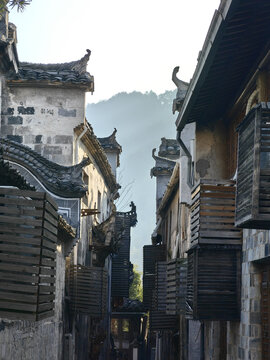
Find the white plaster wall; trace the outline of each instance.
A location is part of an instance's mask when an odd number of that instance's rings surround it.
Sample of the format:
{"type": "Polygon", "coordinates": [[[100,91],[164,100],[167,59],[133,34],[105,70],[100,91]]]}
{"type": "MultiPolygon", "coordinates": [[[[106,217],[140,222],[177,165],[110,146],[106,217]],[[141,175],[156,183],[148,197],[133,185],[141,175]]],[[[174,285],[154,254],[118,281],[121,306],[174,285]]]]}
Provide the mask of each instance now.
{"type": "Polygon", "coordinates": [[[5,87],[4,96],[2,103],[2,126],[1,131],[2,135],[10,137],[17,141],[29,146],[50,160],[63,165],[72,165],[73,161],[73,128],[84,121],[85,113],[85,95],[84,91],[77,89],[71,89],[47,87],[42,88],[14,87],[5,87]]]}
{"type": "Polygon", "coordinates": [[[217,121],[210,124],[197,126],[196,131],[196,148],[195,171],[195,180],[199,180],[200,178],[211,179],[217,180],[226,179],[227,173],[227,165],[228,157],[227,146],[226,129],[222,121],[217,121]]]}
{"type": "Polygon", "coordinates": [[[116,177],[117,171],[117,154],[115,153],[110,152],[106,152],[107,158],[110,165],[112,169],[112,171],[115,177],[116,177]]]}
{"type": "Polygon", "coordinates": [[[98,191],[101,195],[101,203],[100,214],[93,216],[89,216],[82,218],[80,240],[77,244],[75,249],[75,253],[77,253],[77,264],[84,264],[85,260],[85,256],[89,248],[89,235],[92,225],[96,225],[104,221],[110,216],[111,212],[112,201],[111,194],[110,190],[105,181],[104,177],[94,159],[89,151],[85,145],[79,139],[78,144],[75,139],[75,145],[77,148],[76,152],[78,162],[82,161],[83,157],[87,156],[91,159],[91,163],[83,169],[88,178],[88,192],[87,199],[84,199],[81,204],[82,208],[88,208],[93,209],[98,207],[98,191]]]}
{"type": "MultiPolygon", "coordinates": [[[[179,187],[180,195],[179,193],[180,202],[182,203],[191,204],[191,188],[188,181],[189,174],[190,168],[189,170],[189,165],[188,158],[183,149],[180,149],[180,155],[179,164],[180,162],[179,171],[179,187]]],[[[183,130],[181,134],[181,138],[187,148],[192,155],[192,159],[194,162],[194,144],[196,125],[195,123],[191,123],[186,125],[183,130]]]]}
{"type": "Polygon", "coordinates": [[[179,195],[179,191],[177,191],[173,199],[170,204],[170,206],[167,211],[168,220],[170,215],[171,217],[171,227],[168,226],[167,247],[168,252],[170,256],[172,259],[176,258],[179,245],[178,240],[179,242],[178,233],[178,207],[179,195]]]}
{"type": "Polygon", "coordinates": [[[170,175],[169,174],[167,175],[160,175],[156,176],[156,194],[157,210],[159,206],[165,192],[170,179],[170,175]]]}

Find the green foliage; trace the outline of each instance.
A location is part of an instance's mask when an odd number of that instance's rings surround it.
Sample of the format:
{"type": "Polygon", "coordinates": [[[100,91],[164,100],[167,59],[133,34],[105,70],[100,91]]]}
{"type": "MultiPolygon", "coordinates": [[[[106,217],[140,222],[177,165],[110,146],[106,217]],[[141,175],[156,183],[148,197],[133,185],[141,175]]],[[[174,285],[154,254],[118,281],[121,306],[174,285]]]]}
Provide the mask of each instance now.
{"type": "Polygon", "coordinates": [[[143,299],[143,292],[142,287],[141,274],[138,270],[138,266],[136,265],[135,264],[133,268],[134,278],[129,290],[129,298],[132,299],[136,299],[140,301],[144,300],[143,299]]]}
{"type": "Polygon", "coordinates": [[[17,11],[22,11],[26,8],[24,7],[30,4],[32,0],[0,0],[0,12],[3,12],[6,7],[7,6],[11,8],[11,9],[16,8],[17,8],[17,11]]]}

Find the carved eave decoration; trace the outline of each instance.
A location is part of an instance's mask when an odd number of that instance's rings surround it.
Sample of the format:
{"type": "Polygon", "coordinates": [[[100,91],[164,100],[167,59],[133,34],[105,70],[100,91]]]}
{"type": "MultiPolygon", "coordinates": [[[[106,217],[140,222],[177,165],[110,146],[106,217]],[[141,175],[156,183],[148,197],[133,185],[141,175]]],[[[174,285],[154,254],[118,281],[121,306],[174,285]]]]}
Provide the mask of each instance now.
{"type": "Polygon", "coordinates": [[[9,161],[11,168],[13,163],[17,164],[26,169],[38,179],[45,187],[49,191],[61,197],[68,198],[81,198],[86,194],[87,188],[82,179],[82,168],[90,164],[90,158],[84,158],[81,163],[70,167],[62,166],[48,160],[33,150],[26,146],[10,140],[2,138],[0,138],[0,149],[2,149],[3,158],[5,161],[9,161]]]}
{"type": "Polygon", "coordinates": [[[131,227],[135,227],[137,223],[137,216],[136,207],[133,201],[132,200],[129,206],[130,206],[131,210],[127,212],[116,212],[117,217],[124,219],[129,219],[129,226],[131,227]]]}
{"type": "Polygon", "coordinates": [[[115,200],[119,196],[118,189],[120,189],[120,185],[116,181],[116,179],[113,173],[105,152],[93,131],[93,129],[89,123],[83,124],[78,125],[74,130],[74,131],[78,138],[84,131],[86,128],[86,131],[81,138],[81,140],[88,150],[95,161],[101,172],[104,177],[106,183],[110,189],[112,193],[115,193],[115,200]]]}
{"type": "Polygon", "coordinates": [[[91,51],[87,49],[86,55],[79,60],[67,63],[47,64],[42,64],[23,62],[20,61],[18,71],[9,75],[7,82],[9,86],[38,87],[46,87],[69,88],[78,88],[85,91],[94,92],[94,77],[86,71],[87,64],[90,57],[91,51]]]}
{"type": "Polygon", "coordinates": [[[117,130],[115,127],[114,130],[112,134],[110,136],[102,138],[98,138],[98,140],[106,153],[116,153],[117,155],[117,165],[119,168],[120,164],[120,158],[119,156],[122,151],[122,149],[121,145],[117,142],[116,137],[117,130]]]}
{"type": "Polygon", "coordinates": [[[96,258],[94,262],[96,266],[104,266],[105,260],[109,255],[117,253],[119,248],[122,234],[117,234],[115,231],[115,212],[109,218],[97,226],[93,226],[92,231],[92,245],[90,245],[90,249],[96,254],[96,258]]]}
{"type": "Polygon", "coordinates": [[[158,157],[170,160],[174,160],[180,157],[180,146],[177,140],[175,139],[168,139],[164,137],[162,138],[161,139],[161,144],[159,147],[158,157]]]}
{"type": "Polygon", "coordinates": [[[172,173],[176,162],[173,160],[169,158],[164,157],[155,155],[156,150],[155,147],[152,151],[152,156],[153,158],[156,162],[156,166],[152,168],[150,172],[150,176],[153,177],[165,175],[170,175],[170,177],[172,173]]]}
{"type": "Polygon", "coordinates": [[[65,242],[66,241],[74,240],[76,237],[76,229],[71,226],[62,216],[59,216],[58,221],[58,239],[65,242]]]}
{"type": "Polygon", "coordinates": [[[153,167],[151,170],[150,174],[152,178],[154,175],[154,177],[162,175],[171,175],[173,171],[173,167],[153,167]]]}
{"type": "Polygon", "coordinates": [[[92,232],[93,230],[93,247],[95,248],[110,247],[115,238],[115,214],[112,214],[111,216],[100,224],[93,227],[92,232]]]}

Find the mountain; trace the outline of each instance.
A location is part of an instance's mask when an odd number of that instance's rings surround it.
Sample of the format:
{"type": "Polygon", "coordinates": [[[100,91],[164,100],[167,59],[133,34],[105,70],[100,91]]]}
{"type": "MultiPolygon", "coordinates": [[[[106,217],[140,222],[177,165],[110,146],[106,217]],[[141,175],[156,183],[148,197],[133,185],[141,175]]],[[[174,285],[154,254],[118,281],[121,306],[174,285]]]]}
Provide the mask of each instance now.
{"type": "Polygon", "coordinates": [[[151,154],[153,148],[159,148],[161,137],[175,138],[176,134],[175,123],[175,119],[172,114],[172,103],[176,93],[175,91],[168,91],[159,95],[151,91],[146,93],[135,92],[129,93],[122,92],[105,101],[100,102],[87,105],[86,112],[87,119],[94,129],[95,133],[98,137],[105,137],[111,134],[116,127],[117,131],[117,140],[121,145],[123,150],[120,160],[120,169],[118,172],[118,181],[122,187],[120,198],[116,204],[118,211],[129,211],[129,204],[132,199],[137,207],[138,223],[132,231],[131,261],[136,264],[142,269],[142,246],[151,243],[151,234],[155,226],[155,179],[150,177],[150,170],[154,165],[154,161],[151,154]]]}

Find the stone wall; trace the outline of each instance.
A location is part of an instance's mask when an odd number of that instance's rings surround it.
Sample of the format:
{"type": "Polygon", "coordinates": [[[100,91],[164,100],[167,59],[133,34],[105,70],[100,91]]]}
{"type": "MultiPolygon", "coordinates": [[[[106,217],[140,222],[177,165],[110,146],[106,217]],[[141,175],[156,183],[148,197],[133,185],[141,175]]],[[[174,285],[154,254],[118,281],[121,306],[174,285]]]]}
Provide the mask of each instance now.
{"type": "MultiPolygon", "coordinates": [[[[227,322],[227,360],[261,360],[261,276],[259,266],[252,261],[259,261],[269,257],[270,246],[269,243],[269,231],[244,229],[243,234],[243,251],[242,274],[241,301],[241,317],[240,322],[227,322]]],[[[219,360],[218,347],[218,339],[220,335],[219,328],[212,322],[205,327],[205,348],[206,360],[219,360]]]]}
{"type": "Polygon", "coordinates": [[[270,256],[269,231],[244,229],[243,234],[243,252],[242,275],[241,313],[241,321],[239,325],[233,324],[228,324],[228,359],[248,359],[257,360],[261,359],[261,288],[261,276],[259,266],[251,261],[264,259],[270,256]]]}
{"type": "Polygon", "coordinates": [[[55,316],[38,322],[22,321],[12,321],[5,319],[0,319],[0,360],[53,360],[58,360],[62,359],[62,353],[63,341],[62,337],[63,333],[63,304],[64,294],[65,272],[65,260],[63,254],[61,245],[58,245],[57,258],[56,285],[55,316]]]}
{"type": "Polygon", "coordinates": [[[205,360],[218,360],[221,358],[220,355],[220,322],[216,321],[205,321],[204,324],[204,346],[205,360]]]}

